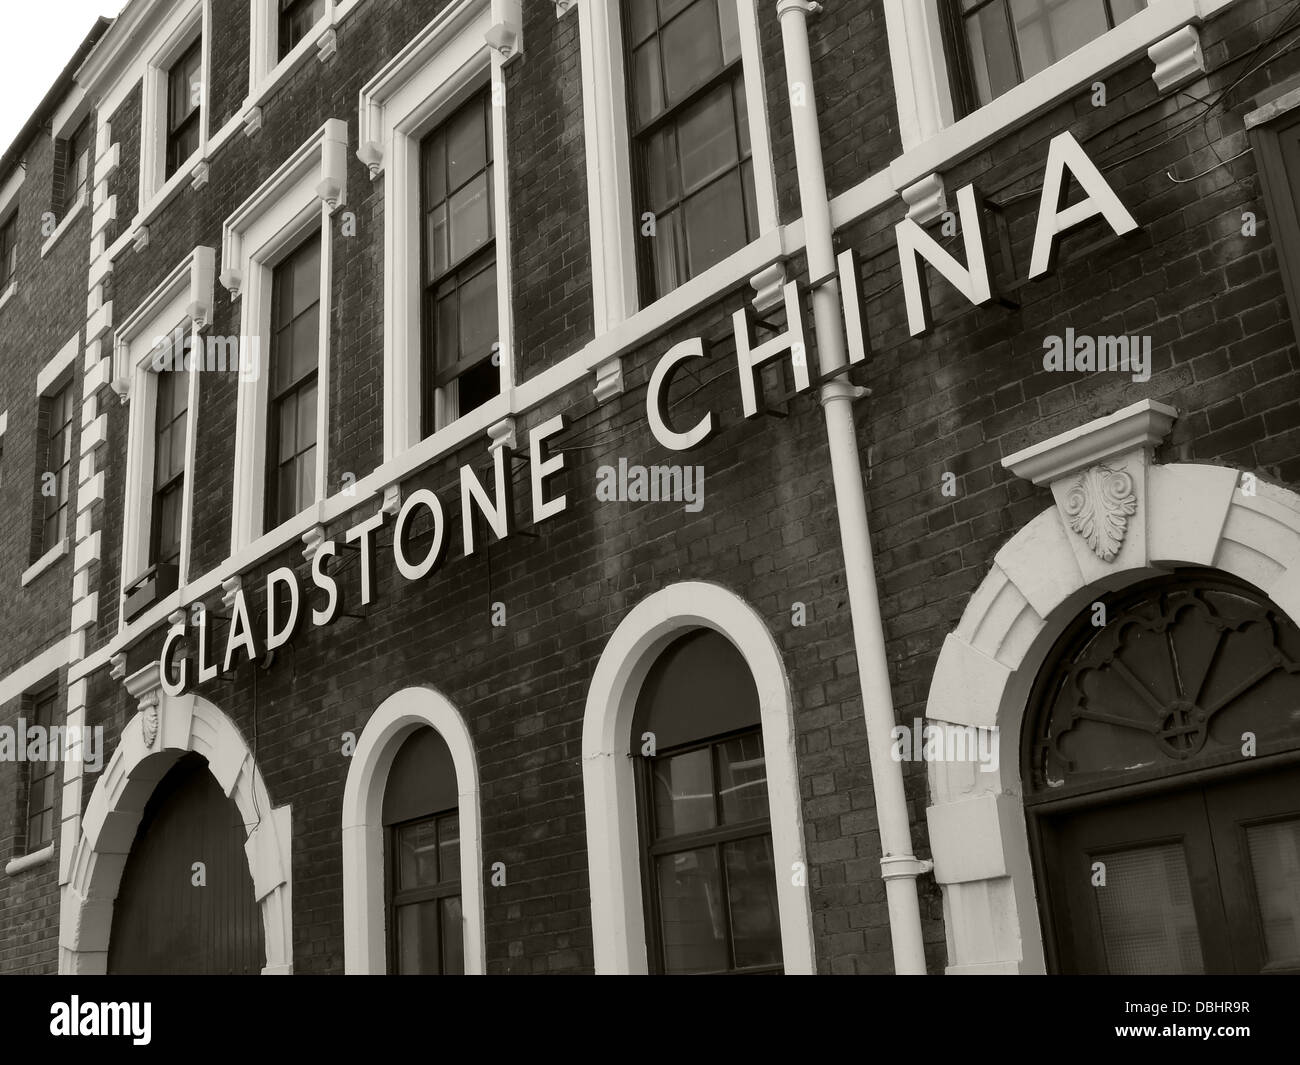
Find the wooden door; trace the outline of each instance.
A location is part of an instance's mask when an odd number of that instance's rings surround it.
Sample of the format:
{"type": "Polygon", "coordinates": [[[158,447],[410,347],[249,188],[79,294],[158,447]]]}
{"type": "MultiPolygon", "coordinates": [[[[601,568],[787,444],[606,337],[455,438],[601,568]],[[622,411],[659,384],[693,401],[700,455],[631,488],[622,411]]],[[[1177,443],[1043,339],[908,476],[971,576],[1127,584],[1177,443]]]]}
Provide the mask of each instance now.
{"type": "Polygon", "coordinates": [[[1057,968],[1066,973],[1154,974],[1300,972],[1300,768],[1242,776],[1225,783],[1186,788],[1151,798],[1121,799],[1083,812],[1039,815],[1057,968]]]}
{"type": "Polygon", "coordinates": [[[243,846],[246,833],[235,804],[225,796],[200,755],[185,755],[159,783],[145,809],[124,870],[114,912],[109,949],[108,972],[130,974],[258,974],[265,962],[262,922],[243,846]]]}

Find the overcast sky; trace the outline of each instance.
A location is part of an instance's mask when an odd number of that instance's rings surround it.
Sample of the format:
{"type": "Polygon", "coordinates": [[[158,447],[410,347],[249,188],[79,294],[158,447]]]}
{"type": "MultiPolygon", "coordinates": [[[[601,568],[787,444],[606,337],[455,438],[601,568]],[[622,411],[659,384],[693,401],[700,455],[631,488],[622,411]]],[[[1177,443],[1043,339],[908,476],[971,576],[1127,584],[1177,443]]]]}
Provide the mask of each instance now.
{"type": "Polygon", "coordinates": [[[6,150],[64,67],[68,63],[99,15],[115,16],[126,0],[0,0],[0,151],[6,150]]]}

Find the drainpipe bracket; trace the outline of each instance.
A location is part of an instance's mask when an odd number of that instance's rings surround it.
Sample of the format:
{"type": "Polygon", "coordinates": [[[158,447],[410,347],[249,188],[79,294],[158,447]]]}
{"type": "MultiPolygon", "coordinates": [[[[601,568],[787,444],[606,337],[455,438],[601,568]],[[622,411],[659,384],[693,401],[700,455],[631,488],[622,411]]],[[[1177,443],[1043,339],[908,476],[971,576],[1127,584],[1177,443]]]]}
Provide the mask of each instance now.
{"type": "Polygon", "coordinates": [[[823,6],[815,0],[782,0],[777,6],[778,17],[782,16],[788,11],[797,10],[809,15],[820,14],[823,10],[823,6]]]}
{"type": "Polygon", "coordinates": [[[920,860],[911,855],[901,855],[897,856],[886,856],[881,859],[882,878],[887,881],[904,878],[914,878],[933,872],[934,864],[932,860],[920,860]]]}

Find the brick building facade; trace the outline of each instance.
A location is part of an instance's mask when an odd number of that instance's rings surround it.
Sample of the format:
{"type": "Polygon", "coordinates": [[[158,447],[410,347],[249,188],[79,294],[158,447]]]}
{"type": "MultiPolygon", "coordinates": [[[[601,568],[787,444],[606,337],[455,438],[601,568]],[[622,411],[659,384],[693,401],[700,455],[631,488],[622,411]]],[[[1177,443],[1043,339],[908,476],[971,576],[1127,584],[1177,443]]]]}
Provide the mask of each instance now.
{"type": "Polygon", "coordinates": [[[16,291],[0,308],[7,395],[3,723],[13,725],[56,685],[55,722],[102,737],[102,765],[72,756],[58,766],[50,837],[29,839],[35,762],[0,761],[6,875],[0,879],[0,967],[6,971],[963,972],[1258,970],[1300,957],[1300,868],[1296,864],[1300,579],[1300,224],[1300,5],[1253,0],[1071,0],[1071,22],[943,1],[614,3],[489,0],[132,0],[62,81],[51,128],[14,147],[26,165],[0,176],[0,224],[19,219],[16,291]],[[51,558],[35,552],[52,392],[67,381],[73,397],[68,525],[51,558]],[[85,205],[46,254],[35,227],[71,120],[87,114],[93,131],[85,205]],[[1226,896],[1255,903],[1222,917],[1226,896]]]}

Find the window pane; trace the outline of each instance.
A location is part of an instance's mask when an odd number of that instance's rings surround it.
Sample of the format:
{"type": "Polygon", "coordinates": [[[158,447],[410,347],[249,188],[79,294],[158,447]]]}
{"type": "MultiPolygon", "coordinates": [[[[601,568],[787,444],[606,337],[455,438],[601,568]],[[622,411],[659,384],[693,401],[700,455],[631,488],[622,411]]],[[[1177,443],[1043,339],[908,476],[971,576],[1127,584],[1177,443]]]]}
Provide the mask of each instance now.
{"type": "Polygon", "coordinates": [[[292,304],[290,317],[296,318],[319,302],[321,289],[320,246],[319,238],[314,237],[298,252],[294,255],[292,271],[292,304]]]}
{"type": "Polygon", "coordinates": [[[1112,974],[1162,974],[1203,973],[1203,960],[1188,871],[1181,843],[1171,843],[1116,853],[1091,855],[1089,859],[1106,863],[1106,889],[1095,892],[1108,970],[1112,974]]]}
{"type": "MultiPolygon", "coordinates": [[[[661,25],[666,23],[683,10],[690,4],[692,0],[658,0],[659,21],[661,25]]],[[[653,5],[652,0],[632,0],[633,6],[644,6],[650,9],[653,5]]]]}
{"type": "Polygon", "coordinates": [[[440,128],[426,139],[423,146],[422,161],[425,203],[426,207],[439,203],[445,199],[447,193],[446,180],[446,156],[444,131],[440,128]]]}
{"type": "Polygon", "coordinates": [[[698,831],[714,827],[716,822],[711,751],[707,747],[681,754],[656,759],[653,765],[653,785],[656,821],[659,839],[698,831]]]}
{"type": "Polygon", "coordinates": [[[652,38],[633,52],[630,75],[636,124],[640,126],[661,112],[664,105],[659,64],[659,52],[657,40],[652,38]]]}
{"type": "Polygon", "coordinates": [[[494,264],[463,283],[460,290],[460,353],[462,358],[471,358],[490,351],[492,345],[498,338],[498,327],[496,280],[496,270],[494,264]]]}
{"type": "Polygon", "coordinates": [[[722,67],[722,53],[717,16],[713,0],[699,0],[664,29],[661,35],[664,53],[664,70],[666,97],[669,104],[677,102],[722,67]]]}
{"type": "Polygon", "coordinates": [[[397,907],[397,956],[399,974],[438,974],[440,966],[440,952],[438,922],[440,905],[438,899],[433,901],[397,907]]]}
{"type": "Polygon", "coordinates": [[[279,404],[278,445],[278,459],[281,464],[287,461],[298,451],[296,436],[297,410],[298,398],[296,394],[289,394],[279,404]]]}
{"type": "Polygon", "coordinates": [[[682,210],[675,210],[657,217],[655,235],[651,240],[651,252],[653,261],[657,295],[663,295],[676,287],[683,275],[682,262],[684,257],[683,240],[680,230],[682,210]]]}
{"type": "Polygon", "coordinates": [[[1023,76],[1028,78],[1105,33],[1108,27],[1104,0],[1011,0],[1011,10],[1019,42],[1023,76]]]}
{"type": "Polygon", "coordinates": [[[449,190],[457,190],[486,167],[487,155],[483,101],[482,97],[476,97],[472,102],[464,107],[450,119],[446,131],[448,180],[449,190]]]}
{"type": "Polygon", "coordinates": [[[718,789],[721,802],[722,820],[724,824],[736,824],[768,818],[765,762],[761,733],[756,732],[728,740],[718,745],[718,789]]]}
{"type": "Polygon", "coordinates": [[[438,839],[441,882],[453,882],[460,880],[460,847],[459,820],[456,812],[438,818],[438,839]]]}
{"type": "Polygon", "coordinates": [[[647,183],[650,211],[657,213],[663,210],[681,195],[681,183],[678,171],[676,145],[676,131],[669,123],[663,129],[651,136],[646,147],[647,183]]]}
{"type": "Polygon", "coordinates": [[[448,975],[462,975],[464,971],[463,944],[463,928],[461,898],[457,895],[441,899],[442,973],[448,975]]]}
{"type": "Polygon", "coordinates": [[[453,288],[448,294],[439,298],[436,303],[435,320],[435,352],[437,369],[442,370],[455,364],[459,358],[458,342],[459,336],[458,315],[457,311],[458,295],[453,288]]]}
{"type": "Polygon", "coordinates": [[[293,513],[298,512],[314,503],[316,499],[315,485],[316,463],[316,447],[312,446],[302,453],[296,461],[297,471],[296,497],[293,513]]]}
{"type": "Polygon", "coordinates": [[[1292,962],[1300,958],[1300,819],[1246,827],[1246,841],[1251,863],[1266,957],[1269,963],[1292,962]]]}
{"type": "Polygon", "coordinates": [[[287,464],[279,467],[278,472],[275,519],[273,524],[285,521],[297,512],[296,503],[297,479],[295,464],[291,461],[287,464]]]}
{"type": "Polygon", "coordinates": [[[315,444],[317,436],[317,386],[314,382],[299,391],[298,396],[296,439],[297,445],[295,450],[302,451],[308,446],[315,444]]]}
{"type": "Polygon", "coordinates": [[[291,331],[292,345],[291,381],[298,381],[315,370],[319,359],[319,340],[320,324],[318,312],[313,309],[298,319],[294,324],[291,331]]]}
{"type": "Polygon", "coordinates": [[[685,113],[680,120],[677,133],[680,152],[682,183],[686,193],[693,192],[737,162],[737,145],[732,100],[732,91],[730,85],[720,87],[685,113]]]}
{"type": "Polygon", "coordinates": [[[426,283],[431,282],[445,271],[449,263],[448,246],[447,208],[445,203],[441,203],[426,215],[426,283]]]}
{"type": "Polygon", "coordinates": [[[750,132],[748,118],[747,102],[744,84],[742,78],[737,78],[732,82],[736,115],[735,122],[741,155],[750,155],[751,149],[750,132]]]}
{"type": "Polygon", "coordinates": [[[725,902],[715,848],[708,847],[659,857],[656,863],[656,878],[659,890],[660,922],[665,967],[668,973],[686,973],[725,970],[729,965],[726,926],[725,902]]]}
{"type": "Polygon", "coordinates": [[[462,374],[454,383],[458,396],[457,413],[462,416],[477,408],[500,393],[500,370],[488,359],[462,374]]]}
{"type": "Polygon", "coordinates": [[[741,48],[737,7],[738,0],[717,0],[721,29],[723,64],[729,63],[740,55],[741,48]]]}
{"type": "Polygon", "coordinates": [[[981,104],[986,103],[1010,89],[1017,83],[1016,62],[1009,29],[1002,3],[992,3],[965,21],[976,93],[981,104]]]}
{"type": "Polygon", "coordinates": [[[481,174],[464,188],[453,194],[449,201],[451,240],[451,262],[456,263],[475,250],[483,246],[492,234],[487,174],[481,174]]]}
{"type": "Polygon", "coordinates": [[[745,225],[743,192],[739,172],[734,171],[686,201],[685,212],[690,271],[693,277],[747,244],[745,225]]]}
{"type": "Polygon", "coordinates": [[[767,835],[723,845],[735,962],[736,967],[779,964],[782,958],[775,875],[771,838],[767,835]]]}
{"type": "Polygon", "coordinates": [[[399,859],[398,864],[399,873],[397,886],[399,890],[438,884],[438,832],[437,819],[431,818],[401,828],[398,832],[399,859]]]}
{"type": "Polygon", "coordinates": [[[1111,0],[1111,9],[1116,25],[1126,20],[1147,7],[1147,0],[1111,0]]]}
{"type": "Polygon", "coordinates": [[[656,14],[654,4],[645,2],[645,0],[633,0],[623,5],[624,15],[628,22],[628,29],[631,42],[636,45],[657,29],[656,14]]]}

